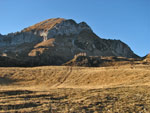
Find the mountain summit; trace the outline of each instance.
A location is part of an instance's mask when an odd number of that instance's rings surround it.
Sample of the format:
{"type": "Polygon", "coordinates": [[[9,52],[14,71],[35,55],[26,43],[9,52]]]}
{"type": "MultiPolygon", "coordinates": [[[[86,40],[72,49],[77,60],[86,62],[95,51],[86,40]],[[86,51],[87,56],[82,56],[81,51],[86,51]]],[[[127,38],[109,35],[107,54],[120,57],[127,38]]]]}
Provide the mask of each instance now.
{"type": "Polygon", "coordinates": [[[66,20],[62,18],[52,18],[54,19],[49,19],[41,22],[25,29],[24,28],[23,32],[28,32],[32,31],[34,34],[42,36],[48,39],[52,37],[54,37],[62,35],[70,36],[71,35],[76,35],[80,33],[81,31],[86,30],[92,31],[90,27],[84,22],[82,22],[78,24],[73,20],[72,19],[66,20]]]}
{"type": "Polygon", "coordinates": [[[12,33],[9,34],[4,36],[0,34],[0,55],[2,56],[19,59],[20,60],[29,62],[29,65],[60,65],[70,60],[76,55],[80,53],[86,53],[86,55],[91,56],[118,56],[130,58],[137,58],[138,56],[134,54],[132,50],[124,43],[119,40],[110,40],[103,39],[97,36],[92,30],[85,22],[77,23],[74,20],[70,19],[56,18],[52,18],[54,19],[49,19],[41,22],[29,27],[24,29],[20,32],[12,33]]]}

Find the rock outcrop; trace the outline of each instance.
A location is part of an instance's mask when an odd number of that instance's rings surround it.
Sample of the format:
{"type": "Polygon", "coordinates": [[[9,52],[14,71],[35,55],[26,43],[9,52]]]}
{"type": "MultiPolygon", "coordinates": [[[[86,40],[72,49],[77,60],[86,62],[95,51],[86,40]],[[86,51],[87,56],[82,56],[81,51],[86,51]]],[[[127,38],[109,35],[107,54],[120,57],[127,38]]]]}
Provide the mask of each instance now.
{"type": "Polygon", "coordinates": [[[76,54],[85,52],[88,56],[120,56],[130,58],[135,58],[139,57],[135,54],[133,52],[127,45],[119,40],[109,40],[103,39],[97,36],[92,30],[85,22],[77,23],[73,20],[70,19],[68,20],[61,18],[56,18],[52,19],[49,19],[29,27],[24,29],[20,32],[12,33],[4,36],[0,35],[0,55],[2,56],[4,55],[9,57],[16,58],[22,60],[30,61],[29,65],[60,65],[72,59],[76,54]]]}
{"type": "Polygon", "coordinates": [[[150,62],[150,54],[149,54],[145,56],[143,60],[146,62],[150,62]]]}
{"type": "Polygon", "coordinates": [[[81,53],[77,55],[73,58],[73,59],[69,61],[62,65],[69,66],[76,66],[91,67],[100,67],[113,66],[128,65],[132,65],[137,63],[135,62],[140,60],[139,59],[133,58],[118,57],[112,56],[108,57],[94,56],[86,56],[86,54],[85,53],[81,53]]]}

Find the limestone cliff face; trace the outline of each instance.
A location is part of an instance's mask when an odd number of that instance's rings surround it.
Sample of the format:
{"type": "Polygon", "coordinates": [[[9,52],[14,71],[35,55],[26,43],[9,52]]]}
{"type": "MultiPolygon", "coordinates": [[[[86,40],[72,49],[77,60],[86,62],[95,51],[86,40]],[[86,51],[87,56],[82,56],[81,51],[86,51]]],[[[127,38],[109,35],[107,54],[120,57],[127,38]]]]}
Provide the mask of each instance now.
{"type": "Polygon", "coordinates": [[[57,65],[62,64],[73,58],[75,54],[81,53],[85,53],[89,56],[120,56],[132,58],[137,57],[127,45],[119,40],[108,40],[100,38],[99,38],[85,22],[77,23],[73,20],[70,19],[68,20],[60,18],[55,18],[53,19],[49,19],[34,25],[27,28],[26,28],[20,32],[14,33],[9,34],[5,36],[0,35],[0,54],[20,59],[26,59],[30,61],[30,60],[37,65],[52,65],[50,64],[57,65]]]}
{"type": "Polygon", "coordinates": [[[41,36],[37,36],[30,32],[16,32],[18,33],[13,33],[9,34],[6,36],[4,36],[0,38],[0,47],[10,46],[14,46],[26,43],[31,43],[38,40],[40,41],[41,40],[42,42],[42,38],[39,37],[41,36]]]}

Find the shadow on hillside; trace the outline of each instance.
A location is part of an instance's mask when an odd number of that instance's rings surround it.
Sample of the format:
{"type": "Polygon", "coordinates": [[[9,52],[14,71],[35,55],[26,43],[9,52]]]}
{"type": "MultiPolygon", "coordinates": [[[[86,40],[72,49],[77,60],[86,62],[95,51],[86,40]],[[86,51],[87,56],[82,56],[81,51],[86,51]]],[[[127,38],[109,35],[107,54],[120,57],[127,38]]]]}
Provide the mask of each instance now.
{"type": "Polygon", "coordinates": [[[4,77],[0,77],[0,85],[8,85],[13,83],[17,81],[15,80],[13,80],[9,78],[4,77]]]}

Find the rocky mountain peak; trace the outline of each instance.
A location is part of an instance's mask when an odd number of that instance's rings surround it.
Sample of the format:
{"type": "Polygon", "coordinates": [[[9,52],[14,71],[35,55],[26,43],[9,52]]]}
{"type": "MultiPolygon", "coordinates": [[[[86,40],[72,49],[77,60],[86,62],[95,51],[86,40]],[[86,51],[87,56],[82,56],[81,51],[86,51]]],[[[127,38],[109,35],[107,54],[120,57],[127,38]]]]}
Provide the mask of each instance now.
{"type": "Polygon", "coordinates": [[[52,18],[54,19],[50,19],[46,20],[34,25],[24,29],[22,32],[31,32],[35,34],[36,35],[38,35],[44,37],[44,40],[49,40],[47,39],[53,38],[59,36],[65,36],[76,35],[80,33],[80,32],[85,30],[88,31],[92,32],[91,28],[84,22],[79,23],[79,24],[75,22],[75,21],[71,19],[57,18],[52,18]]]}

